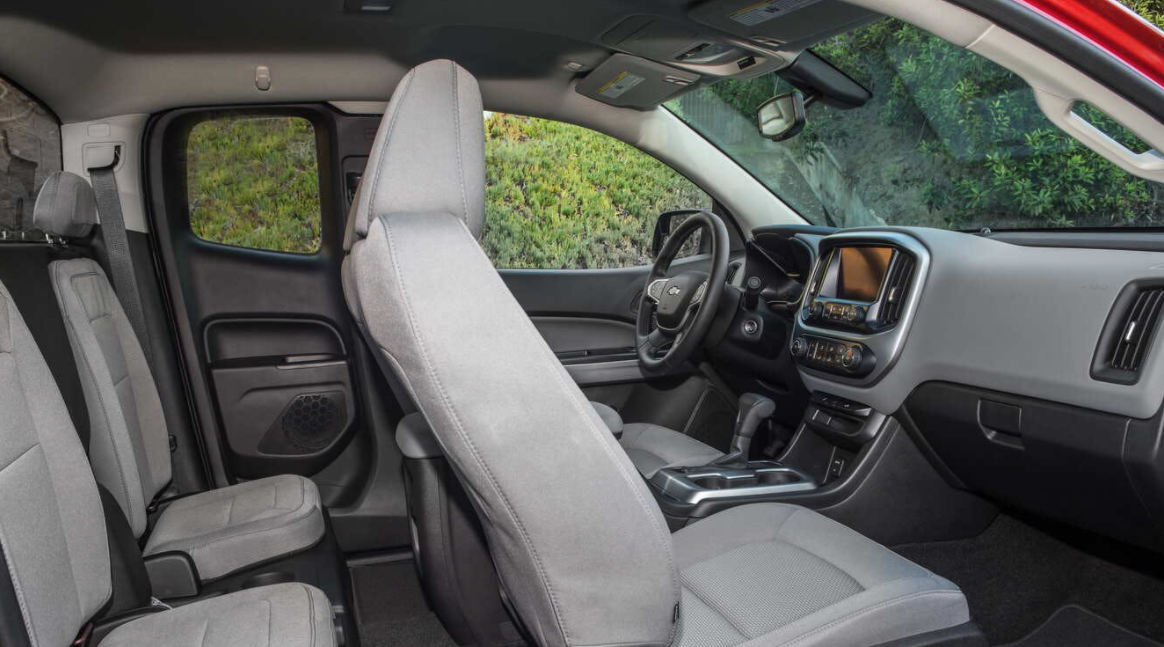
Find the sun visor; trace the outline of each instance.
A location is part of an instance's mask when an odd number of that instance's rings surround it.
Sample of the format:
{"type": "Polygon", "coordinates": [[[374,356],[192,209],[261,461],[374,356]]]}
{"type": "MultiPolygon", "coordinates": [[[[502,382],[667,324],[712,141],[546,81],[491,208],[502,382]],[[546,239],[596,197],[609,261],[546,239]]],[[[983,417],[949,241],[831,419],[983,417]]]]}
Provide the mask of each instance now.
{"type": "Polygon", "coordinates": [[[692,20],[736,36],[757,42],[784,51],[799,51],[833,35],[847,31],[858,25],[873,21],[880,15],[839,0],[711,0],[692,9],[688,15],[692,20]]]}
{"type": "Polygon", "coordinates": [[[643,59],[623,54],[614,54],[576,84],[577,93],[613,106],[647,110],[653,109],[695,83],[701,78],[698,74],[670,67],[643,59]]]}

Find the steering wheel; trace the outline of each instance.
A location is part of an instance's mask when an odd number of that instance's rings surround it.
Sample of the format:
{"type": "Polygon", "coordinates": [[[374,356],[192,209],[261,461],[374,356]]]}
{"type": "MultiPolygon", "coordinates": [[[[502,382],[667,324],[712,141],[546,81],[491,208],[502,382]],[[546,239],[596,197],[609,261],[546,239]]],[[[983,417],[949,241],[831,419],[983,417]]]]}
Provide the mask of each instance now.
{"type": "Polygon", "coordinates": [[[690,210],[691,214],[665,241],[648,276],[638,309],[635,334],[637,355],[641,367],[650,372],[663,372],[675,369],[689,358],[702,341],[715,317],[728,274],[729,236],[723,221],[713,213],[702,210],[690,210]],[[673,261],[685,241],[700,227],[710,237],[711,273],[689,270],[668,276],[673,261]]]}

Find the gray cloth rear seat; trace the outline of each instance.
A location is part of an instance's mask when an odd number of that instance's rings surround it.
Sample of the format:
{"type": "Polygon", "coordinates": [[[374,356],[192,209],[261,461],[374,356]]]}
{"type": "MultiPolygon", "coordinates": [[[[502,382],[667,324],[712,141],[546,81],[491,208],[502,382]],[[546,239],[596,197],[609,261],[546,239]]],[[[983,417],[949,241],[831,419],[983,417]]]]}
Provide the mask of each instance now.
{"type": "MultiPolygon", "coordinates": [[[[169,436],[155,384],[140,343],[102,267],[90,258],[52,261],[50,274],[80,374],[90,417],[89,458],[98,481],[110,491],[122,507],[136,537],[141,537],[148,528],[147,507],[171,482],[169,436]]],[[[326,531],[318,489],[311,480],[298,476],[278,476],[185,497],[163,510],[143,553],[147,556],[167,549],[190,553],[203,580],[213,580],[260,562],[302,551],[316,544],[326,531]]],[[[50,234],[80,238],[91,230],[96,209],[92,189],[83,179],[68,173],[57,173],[47,181],[34,210],[34,225],[50,234]]]]}
{"type": "MultiPolygon", "coordinates": [[[[97,486],[56,384],[5,286],[0,284],[0,425],[0,545],[18,608],[0,610],[0,622],[13,617],[21,619],[23,627],[1,627],[0,635],[25,635],[33,647],[67,647],[113,594],[109,546],[97,486]]],[[[187,644],[254,646],[331,647],[334,643],[330,606],[322,591],[302,584],[282,584],[243,591],[146,616],[119,627],[101,644],[122,647],[187,644]]]]}

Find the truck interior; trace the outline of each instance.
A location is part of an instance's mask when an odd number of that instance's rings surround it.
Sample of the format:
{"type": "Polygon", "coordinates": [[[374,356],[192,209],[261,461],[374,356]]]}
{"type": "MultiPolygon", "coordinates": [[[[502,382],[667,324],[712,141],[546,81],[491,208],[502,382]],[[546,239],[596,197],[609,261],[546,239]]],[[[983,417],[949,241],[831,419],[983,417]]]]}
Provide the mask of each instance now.
{"type": "Polygon", "coordinates": [[[494,0],[205,0],[195,3],[10,1],[0,6],[0,556],[0,645],[7,647],[398,647],[1086,647],[1153,647],[1164,640],[1164,96],[1164,15],[1152,3],[1108,0],[494,0]]]}

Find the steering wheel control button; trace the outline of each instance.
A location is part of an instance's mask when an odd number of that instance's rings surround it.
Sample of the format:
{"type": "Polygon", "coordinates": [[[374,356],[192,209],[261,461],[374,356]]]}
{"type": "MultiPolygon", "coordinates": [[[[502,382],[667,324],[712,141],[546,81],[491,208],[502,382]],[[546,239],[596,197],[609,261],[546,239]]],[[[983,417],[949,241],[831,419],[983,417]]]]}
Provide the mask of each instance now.
{"type": "Polygon", "coordinates": [[[647,291],[647,296],[652,300],[658,302],[668,281],[667,279],[657,279],[649,284],[647,291]]]}

